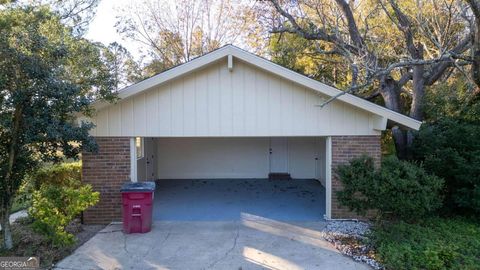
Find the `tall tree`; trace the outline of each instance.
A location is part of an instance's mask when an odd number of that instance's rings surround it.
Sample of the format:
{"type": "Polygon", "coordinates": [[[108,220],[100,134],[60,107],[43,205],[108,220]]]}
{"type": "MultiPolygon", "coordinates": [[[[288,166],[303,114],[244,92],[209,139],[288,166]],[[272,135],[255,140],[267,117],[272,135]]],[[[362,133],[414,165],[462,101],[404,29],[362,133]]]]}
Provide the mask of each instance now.
{"type": "Polygon", "coordinates": [[[330,49],[327,44],[319,44],[318,42],[306,40],[294,34],[286,33],[272,35],[268,46],[268,52],[272,61],[317,80],[321,81],[338,88],[343,88],[348,87],[345,77],[349,74],[344,70],[348,69],[341,57],[330,54],[317,54],[318,50],[326,51],[330,49]]]}
{"type": "Polygon", "coordinates": [[[3,248],[11,249],[13,244],[9,220],[12,201],[24,176],[38,164],[47,161],[59,161],[64,157],[76,157],[83,148],[92,149],[96,145],[88,132],[92,125],[83,123],[79,125],[74,124],[75,114],[80,113],[89,114],[91,101],[99,98],[112,99],[116,96],[112,90],[112,82],[108,68],[101,60],[99,48],[85,40],[75,36],[73,28],[64,26],[60,17],[45,6],[38,7],[7,5],[0,8],[0,218],[3,235],[3,248]]]}
{"type": "Polygon", "coordinates": [[[474,30],[473,35],[472,58],[473,56],[472,74],[473,80],[477,87],[477,91],[480,92],[480,0],[465,0],[469,4],[472,11],[473,18],[472,27],[474,30]]]}
{"type": "MultiPolygon", "coordinates": [[[[422,107],[425,87],[431,85],[444,76],[446,71],[471,63],[471,59],[466,53],[471,46],[471,36],[469,27],[463,16],[466,9],[465,5],[454,0],[438,2],[433,0],[411,1],[381,0],[364,1],[360,2],[340,0],[301,1],[284,3],[276,0],[270,0],[270,6],[277,12],[271,31],[277,34],[291,33],[305,39],[327,45],[328,50],[320,49],[315,52],[320,55],[326,54],[340,56],[349,68],[350,83],[345,92],[358,93],[367,86],[377,86],[377,93],[382,97],[386,107],[395,111],[406,113],[419,120],[423,119],[422,107]],[[406,94],[409,99],[401,99],[402,94],[406,94]]],[[[395,128],[393,133],[399,155],[405,158],[407,146],[412,139],[407,132],[395,128]]]]}
{"type": "Polygon", "coordinates": [[[110,75],[113,81],[113,84],[116,90],[120,89],[128,85],[139,81],[143,79],[141,70],[137,62],[133,58],[129,51],[124,47],[117,42],[113,42],[106,47],[101,45],[100,44],[102,55],[103,61],[106,65],[109,71],[110,71],[110,75]]]}
{"type": "Polygon", "coordinates": [[[101,0],[37,0],[36,3],[37,6],[41,5],[45,5],[50,7],[53,11],[59,15],[61,22],[67,26],[72,28],[74,34],[79,35],[83,35],[86,31],[90,22],[92,21],[96,13],[96,9],[100,1],[101,0]]]}
{"type": "Polygon", "coordinates": [[[150,74],[154,74],[179,64],[190,60],[205,53],[213,50],[225,44],[236,42],[244,32],[247,23],[245,17],[237,15],[243,11],[240,1],[224,0],[203,0],[199,1],[191,0],[170,1],[164,0],[147,0],[129,6],[122,10],[118,17],[117,30],[127,38],[137,42],[146,48],[148,56],[153,60],[147,66],[150,74]]]}

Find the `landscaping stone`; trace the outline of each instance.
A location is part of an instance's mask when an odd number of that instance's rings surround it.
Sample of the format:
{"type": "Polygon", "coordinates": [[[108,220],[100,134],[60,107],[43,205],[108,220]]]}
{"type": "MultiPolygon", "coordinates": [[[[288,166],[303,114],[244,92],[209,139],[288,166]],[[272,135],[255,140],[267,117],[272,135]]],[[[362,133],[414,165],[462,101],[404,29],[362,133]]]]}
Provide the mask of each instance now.
{"type": "Polygon", "coordinates": [[[370,231],[370,224],[366,222],[356,221],[329,221],[324,230],[324,238],[330,243],[334,244],[335,248],[341,252],[341,253],[351,257],[357,261],[363,262],[375,269],[384,269],[380,263],[376,261],[373,255],[372,247],[365,245],[363,240],[365,240],[367,235],[370,231]]]}
{"type": "Polygon", "coordinates": [[[18,211],[10,215],[10,223],[11,223],[15,222],[18,219],[23,217],[27,217],[28,215],[28,214],[27,210],[22,210],[18,211]]]}
{"type": "MultiPolygon", "coordinates": [[[[9,220],[10,218],[10,220],[11,225],[13,223],[18,219],[23,217],[27,217],[28,215],[28,214],[27,210],[22,210],[18,211],[10,215],[9,220]]],[[[0,225],[0,230],[2,229],[0,225]]]]}

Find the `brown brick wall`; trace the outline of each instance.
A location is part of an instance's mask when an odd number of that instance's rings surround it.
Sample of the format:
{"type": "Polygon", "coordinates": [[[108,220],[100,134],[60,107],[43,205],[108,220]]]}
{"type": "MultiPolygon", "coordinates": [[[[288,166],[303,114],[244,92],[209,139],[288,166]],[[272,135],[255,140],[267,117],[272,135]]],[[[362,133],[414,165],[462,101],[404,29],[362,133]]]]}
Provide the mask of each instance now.
{"type": "Polygon", "coordinates": [[[83,215],[85,224],[107,224],[113,221],[121,221],[121,203],[120,188],[123,183],[130,180],[130,139],[127,137],[95,137],[99,148],[97,153],[82,153],[82,181],[92,185],[94,190],[100,192],[100,200],[98,204],[86,210],[83,215]]]}
{"type": "Polygon", "coordinates": [[[335,173],[336,167],[339,165],[348,163],[350,159],[366,154],[374,158],[376,166],[380,166],[381,156],[381,136],[333,136],[332,138],[332,201],[331,216],[333,219],[350,218],[357,218],[362,219],[366,218],[357,215],[351,212],[346,208],[340,206],[337,200],[336,192],[341,190],[342,186],[335,173]]]}

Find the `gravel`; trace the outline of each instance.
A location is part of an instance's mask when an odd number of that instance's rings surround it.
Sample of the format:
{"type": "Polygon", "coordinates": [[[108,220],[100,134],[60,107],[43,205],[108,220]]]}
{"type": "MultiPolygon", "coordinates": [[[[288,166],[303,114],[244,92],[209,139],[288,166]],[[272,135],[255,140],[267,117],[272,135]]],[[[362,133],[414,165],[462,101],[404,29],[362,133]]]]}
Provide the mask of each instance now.
{"type": "Polygon", "coordinates": [[[365,240],[370,230],[370,224],[365,222],[357,221],[329,221],[324,231],[324,238],[328,241],[335,245],[335,246],[341,253],[351,257],[357,261],[363,262],[375,269],[384,269],[382,265],[375,260],[373,250],[371,246],[365,244],[365,240]]]}

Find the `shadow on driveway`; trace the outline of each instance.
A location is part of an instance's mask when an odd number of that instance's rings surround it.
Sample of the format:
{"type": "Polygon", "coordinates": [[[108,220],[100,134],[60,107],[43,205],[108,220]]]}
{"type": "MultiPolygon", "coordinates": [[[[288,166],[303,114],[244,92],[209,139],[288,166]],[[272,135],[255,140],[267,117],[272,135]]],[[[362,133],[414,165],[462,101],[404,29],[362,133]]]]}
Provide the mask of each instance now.
{"type": "Polygon", "coordinates": [[[370,269],[367,265],[356,262],[342,255],[329,243],[324,240],[323,233],[326,223],[321,221],[313,222],[286,222],[270,219],[247,213],[242,213],[239,221],[217,221],[213,222],[195,221],[169,221],[155,222],[151,232],[144,234],[134,234],[126,235],[121,232],[121,225],[110,225],[58,264],[56,269],[193,269],[231,269],[235,270],[258,269],[284,269],[288,270],[311,269],[347,270],[352,269],[366,270],[370,269]]]}

